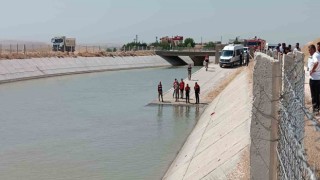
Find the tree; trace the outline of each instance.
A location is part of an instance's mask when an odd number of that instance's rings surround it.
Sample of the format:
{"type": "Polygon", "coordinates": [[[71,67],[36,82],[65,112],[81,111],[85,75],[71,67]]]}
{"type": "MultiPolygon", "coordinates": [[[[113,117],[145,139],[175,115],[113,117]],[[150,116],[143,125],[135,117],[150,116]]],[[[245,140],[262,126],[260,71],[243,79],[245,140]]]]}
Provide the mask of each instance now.
{"type": "Polygon", "coordinates": [[[195,47],[195,43],[193,39],[191,38],[186,38],[184,42],[184,46],[187,47],[195,47]]]}
{"type": "Polygon", "coordinates": [[[241,44],[241,43],[238,39],[238,37],[236,37],[235,41],[232,43],[237,44],[241,44]]]}
{"type": "Polygon", "coordinates": [[[127,50],[137,50],[146,49],[147,45],[146,43],[136,42],[131,42],[129,43],[128,43],[122,46],[122,50],[126,49],[127,50]]]}
{"type": "Polygon", "coordinates": [[[214,42],[210,41],[206,44],[205,44],[204,48],[215,48],[216,44],[214,42]]]}

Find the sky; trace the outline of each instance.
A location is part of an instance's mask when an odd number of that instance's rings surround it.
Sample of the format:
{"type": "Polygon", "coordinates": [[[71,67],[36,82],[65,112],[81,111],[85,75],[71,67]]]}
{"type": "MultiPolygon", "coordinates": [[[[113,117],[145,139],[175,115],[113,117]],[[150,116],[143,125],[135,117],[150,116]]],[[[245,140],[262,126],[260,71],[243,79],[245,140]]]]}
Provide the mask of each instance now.
{"type": "Polygon", "coordinates": [[[156,37],[183,35],[184,38],[191,37],[197,42],[219,41],[228,42],[229,39],[237,37],[242,38],[251,38],[255,36],[265,39],[270,43],[288,42],[293,45],[297,42],[303,44],[320,37],[320,24],[316,18],[319,13],[320,1],[316,0],[204,0],[27,0],[0,0],[1,5],[0,16],[0,40],[14,40],[33,41],[50,43],[51,37],[63,35],[76,38],[78,43],[85,44],[106,44],[111,43],[122,44],[133,41],[137,34],[139,41],[148,43],[155,42],[156,37]]]}

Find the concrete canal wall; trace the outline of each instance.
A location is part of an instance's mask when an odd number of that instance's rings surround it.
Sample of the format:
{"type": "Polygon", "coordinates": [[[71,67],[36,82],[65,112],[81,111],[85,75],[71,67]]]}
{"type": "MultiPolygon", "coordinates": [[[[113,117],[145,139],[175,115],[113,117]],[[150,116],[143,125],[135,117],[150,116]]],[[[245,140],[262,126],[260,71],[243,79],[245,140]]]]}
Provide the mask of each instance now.
{"type": "Polygon", "coordinates": [[[0,60],[0,83],[31,79],[63,75],[94,72],[112,70],[131,69],[136,68],[159,67],[172,66],[173,62],[164,59],[159,56],[137,56],[133,57],[92,57],[88,58],[84,57],[72,58],[44,58],[26,59],[0,60]]]}
{"type": "MultiPolygon", "coordinates": [[[[198,121],[195,127],[177,156],[162,179],[169,180],[173,180],[220,179],[249,179],[250,175],[249,161],[250,155],[250,129],[251,123],[252,95],[247,71],[243,71],[216,97],[212,103],[210,103],[198,121]]],[[[208,73],[204,71],[202,73],[208,73]]]]}

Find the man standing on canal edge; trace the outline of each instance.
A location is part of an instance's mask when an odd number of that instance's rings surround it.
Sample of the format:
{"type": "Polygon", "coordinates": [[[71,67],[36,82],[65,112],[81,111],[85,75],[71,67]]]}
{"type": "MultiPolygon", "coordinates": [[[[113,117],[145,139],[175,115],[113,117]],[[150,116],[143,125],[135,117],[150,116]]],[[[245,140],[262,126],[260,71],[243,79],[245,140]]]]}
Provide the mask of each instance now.
{"type": "MultiPolygon", "coordinates": [[[[320,56],[318,52],[316,52],[316,48],[313,44],[308,47],[308,48],[311,58],[312,59],[310,65],[310,79],[309,83],[311,92],[312,99],[313,111],[315,113],[319,112],[320,104],[319,100],[320,92],[320,66],[319,64],[320,60],[320,56]]],[[[320,48],[320,42],[319,44],[319,50],[320,48]]]]}
{"type": "Polygon", "coordinates": [[[187,84],[185,88],[186,96],[186,103],[190,103],[189,98],[190,88],[188,84],[187,84]]]}
{"type": "Polygon", "coordinates": [[[161,95],[161,99],[163,103],[163,94],[161,80],[158,85],[158,98],[160,102],[160,97],[161,95]]]}
{"type": "Polygon", "coordinates": [[[181,81],[179,85],[180,93],[180,98],[183,99],[183,95],[185,84],[183,81],[183,79],[181,79],[181,81]]]}
{"type": "Polygon", "coordinates": [[[249,64],[249,55],[250,57],[249,51],[247,51],[246,56],[246,66],[250,65],[249,64]]]}
{"type": "Polygon", "coordinates": [[[194,88],[195,92],[196,104],[199,104],[199,97],[200,91],[200,87],[197,83],[196,81],[194,88]]]}
{"type": "Polygon", "coordinates": [[[174,91],[175,97],[175,101],[178,102],[179,96],[179,83],[177,80],[176,83],[174,85],[174,91]]]}

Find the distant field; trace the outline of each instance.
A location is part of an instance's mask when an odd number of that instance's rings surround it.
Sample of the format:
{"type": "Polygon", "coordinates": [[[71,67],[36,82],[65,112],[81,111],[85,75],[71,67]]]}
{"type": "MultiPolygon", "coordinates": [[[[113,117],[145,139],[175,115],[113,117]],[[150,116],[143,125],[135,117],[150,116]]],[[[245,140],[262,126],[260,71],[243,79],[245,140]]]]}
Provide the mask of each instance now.
{"type": "MultiPolygon", "coordinates": [[[[77,46],[76,51],[72,53],[62,52],[56,52],[52,51],[51,45],[47,45],[39,44],[36,45],[32,44],[0,44],[0,59],[21,59],[34,58],[57,57],[79,57],[77,56],[84,57],[101,57],[124,56],[144,56],[155,55],[153,51],[128,51],[124,52],[120,51],[111,52],[107,52],[107,46],[77,46]]],[[[114,48],[109,48],[112,49],[114,48]]]]}

